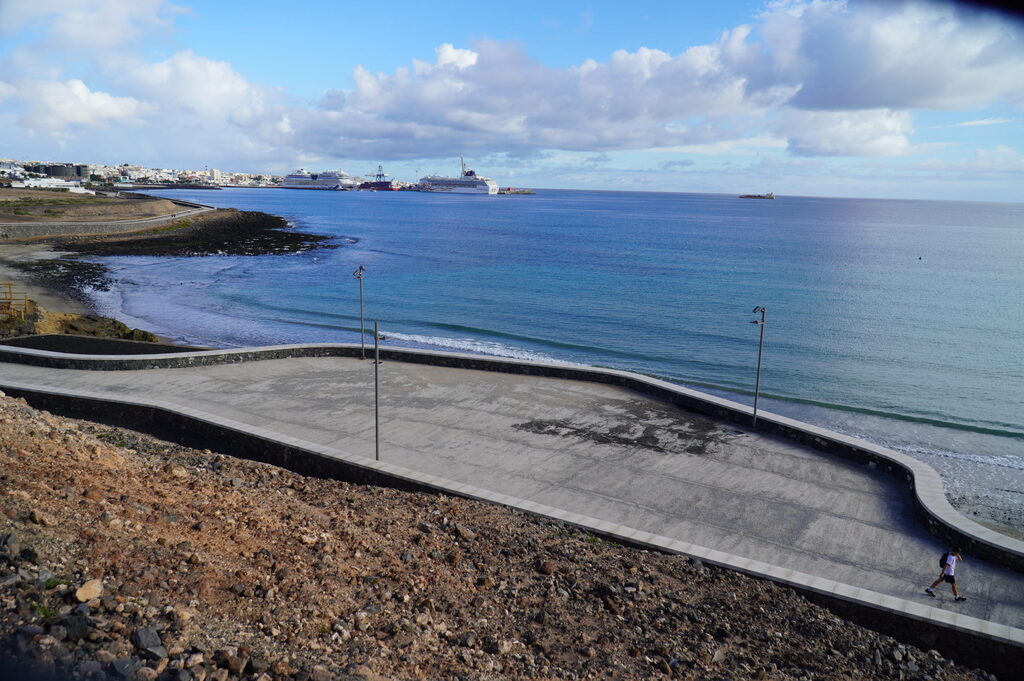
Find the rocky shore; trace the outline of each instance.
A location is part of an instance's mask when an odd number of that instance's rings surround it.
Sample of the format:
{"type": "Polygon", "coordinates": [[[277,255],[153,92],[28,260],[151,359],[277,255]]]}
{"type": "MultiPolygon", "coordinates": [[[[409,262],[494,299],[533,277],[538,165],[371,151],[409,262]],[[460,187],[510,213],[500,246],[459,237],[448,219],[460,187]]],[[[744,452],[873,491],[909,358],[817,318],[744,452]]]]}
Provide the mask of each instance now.
{"type": "Polygon", "coordinates": [[[168,226],[126,235],[118,235],[79,237],[62,237],[51,240],[55,248],[83,255],[101,256],[130,255],[159,256],[265,255],[300,252],[320,248],[333,248],[338,246],[326,243],[331,237],[302,232],[292,228],[284,218],[260,212],[231,209],[219,209],[213,212],[196,216],[168,226]]]}
{"type": "Polygon", "coordinates": [[[49,415],[10,397],[0,397],[0,658],[61,678],[185,681],[322,681],[352,679],[859,679],[992,680],[985,672],[963,668],[933,651],[920,650],[841,619],[783,587],[677,557],[616,545],[571,527],[466,499],[303,477],[283,469],[184,447],[127,430],[49,415]]]}
{"type": "Polygon", "coordinates": [[[57,310],[35,304],[27,319],[0,319],[0,338],[27,334],[58,333],[137,340],[156,341],[157,337],[146,331],[129,328],[119,321],[88,313],[89,291],[109,289],[106,266],[83,258],[89,256],[135,255],[154,256],[262,255],[294,253],[319,248],[335,248],[327,236],[306,233],[292,229],[284,218],[263,213],[223,209],[179,221],[169,226],[129,234],[52,237],[34,240],[31,244],[0,244],[0,269],[36,289],[50,292],[49,298],[56,301],[57,310]],[[61,297],[73,301],[75,309],[61,310],[61,297]]]}

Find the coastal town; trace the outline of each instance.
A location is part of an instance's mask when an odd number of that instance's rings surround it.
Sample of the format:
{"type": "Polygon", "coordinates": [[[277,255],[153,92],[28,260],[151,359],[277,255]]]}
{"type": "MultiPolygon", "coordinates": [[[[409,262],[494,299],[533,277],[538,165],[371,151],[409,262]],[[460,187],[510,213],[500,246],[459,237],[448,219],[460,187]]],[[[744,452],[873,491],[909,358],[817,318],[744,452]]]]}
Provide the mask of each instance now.
{"type": "Polygon", "coordinates": [[[461,173],[458,177],[424,176],[416,182],[397,180],[386,174],[381,166],[367,177],[352,176],[341,170],[311,172],[301,168],[285,176],[270,173],[222,171],[216,168],[190,169],[155,168],[126,163],[114,165],[68,162],[43,162],[34,160],[0,159],[0,187],[62,189],[77,192],[87,192],[97,188],[120,190],[125,189],[179,188],[202,189],[237,188],[243,187],[328,190],[409,191],[484,194],[533,194],[533,190],[498,186],[495,181],[479,175],[462,161],[461,173]]]}
{"type": "Polygon", "coordinates": [[[135,185],[162,184],[207,186],[268,187],[279,186],[284,177],[267,173],[222,171],[215,168],[185,169],[158,168],[126,163],[115,165],[61,161],[46,161],[10,159],[4,158],[0,160],[0,184],[13,183],[17,186],[63,188],[82,187],[90,185],[135,185]]]}

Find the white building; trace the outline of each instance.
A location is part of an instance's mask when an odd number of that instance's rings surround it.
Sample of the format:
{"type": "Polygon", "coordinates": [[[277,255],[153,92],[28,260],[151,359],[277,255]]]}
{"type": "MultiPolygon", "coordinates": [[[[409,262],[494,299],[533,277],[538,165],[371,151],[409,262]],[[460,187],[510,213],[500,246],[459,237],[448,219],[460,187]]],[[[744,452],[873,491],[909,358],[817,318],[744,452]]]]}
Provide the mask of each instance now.
{"type": "Polygon", "coordinates": [[[12,182],[12,188],[34,188],[57,189],[65,189],[73,193],[86,193],[95,194],[90,190],[83,188],[81,180],[69,180],[54,178],[28,178],[21,181],[12,182]]]}

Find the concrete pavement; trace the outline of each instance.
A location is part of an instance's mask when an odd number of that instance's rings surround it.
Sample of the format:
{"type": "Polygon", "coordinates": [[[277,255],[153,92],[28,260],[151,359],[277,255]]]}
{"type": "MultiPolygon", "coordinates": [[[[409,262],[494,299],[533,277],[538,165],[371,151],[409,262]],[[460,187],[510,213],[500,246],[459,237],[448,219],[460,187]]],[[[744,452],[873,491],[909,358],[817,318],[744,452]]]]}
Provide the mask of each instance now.
{"type": "MultiPolygon", "coordinates": [[[[940,599],[930,599],[922,591],[938,574],[937,560],[944,548],[916,519],[909,491],[893,479],[863,465],[854,464],[788,441],[741,430],[621,388],[585,382],[387,361],[382,366],[382,461],[548,507],[617,524],[764,564],[900,599],[896,607],[920,613],[944,610],[978,619],[1024,629],[1024,581],[1020,574],[967,556],[958,579],[969,601],[955,605],[947,589],[939,589],[940,599]]],[[[372,459],[374,450],[373,363],[349,358],[325,357],[284,359],[197,367],[127,371],[87,371],[0,364],[0,383],[96,394],[120,400],[152,400],[323,446],[338,452],[372,459]]]]}

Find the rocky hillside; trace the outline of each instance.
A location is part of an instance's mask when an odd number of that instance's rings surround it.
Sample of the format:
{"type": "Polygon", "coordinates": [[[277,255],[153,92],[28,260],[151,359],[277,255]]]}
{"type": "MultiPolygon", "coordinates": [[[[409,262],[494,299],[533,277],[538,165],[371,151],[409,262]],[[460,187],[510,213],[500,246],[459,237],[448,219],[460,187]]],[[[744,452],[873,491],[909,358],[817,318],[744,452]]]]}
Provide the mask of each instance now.
{"type": "Polygon", "coordinates": [[[188,681],[382,679],[844,679],[983,679],[987,676],[844,621],[782,587],[676,557],[619,546],[566,526],[468,500],[301,477],[286,470],[186,448],[125,430],[53,416],[0,396],[0,656],[64,678],[188,681]]]}

